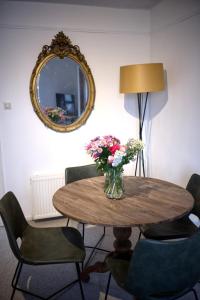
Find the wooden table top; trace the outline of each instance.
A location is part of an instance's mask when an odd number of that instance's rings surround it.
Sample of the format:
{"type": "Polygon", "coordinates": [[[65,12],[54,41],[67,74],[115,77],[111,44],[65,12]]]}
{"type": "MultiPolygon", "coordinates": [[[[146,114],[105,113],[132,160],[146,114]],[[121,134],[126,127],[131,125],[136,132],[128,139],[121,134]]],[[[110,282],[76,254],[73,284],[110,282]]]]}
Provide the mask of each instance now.
{"type": "Polygon", "coordinates": [[[124,176],[124,185],[125,191],[124,198],[119,200],[105,198],[104,189],[104,184],[105,178],[102,176],[81,180],[65,185],[56,192],[53,197],[53,206],[63,215],[83,223],[99,225],[122,227],[130,227],[145,224],[159,223],[165,221],[170,221],[182,216],[187,213],[192,209],[194,202],[193,198],[190,193],[181,187],[171,183],[157,179],[131,176],[124,176]]]}

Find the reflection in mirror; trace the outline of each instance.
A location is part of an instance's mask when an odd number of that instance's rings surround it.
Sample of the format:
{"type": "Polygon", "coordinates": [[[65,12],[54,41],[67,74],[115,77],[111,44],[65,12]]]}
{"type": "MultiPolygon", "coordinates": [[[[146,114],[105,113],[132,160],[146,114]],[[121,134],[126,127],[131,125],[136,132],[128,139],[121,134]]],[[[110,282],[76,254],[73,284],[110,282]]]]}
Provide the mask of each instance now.
{"type": "Polygon", "coordinates": [[[42,51],[38,57],[38,60],[31,76],[30,91],[32,103],[35,111],[44,124],[54,130],[64,132],[73,130],[79,127],[85,123],[93,107],[95,94],[95,88],[93,78],[89,67],[84,57],[81,53],[78,46],[73,46],[70,40],[65,36],[63,32],[59,32],[52,41],[50,46],[44,46],[42,51]]]}
{"type": "Polygon", "coordinates": [[[80,117],[82,113],[84,113],[86,107],[88,96],[88,88],[86,79],[83,72],[80,67],[76,62],[71,59],[66,57],[62,60],[56,57],[48,61],[48,62],[43,68],[38,76],[37,81],[37,95],[41,108],[46,115],[54,122],[61,124],[70,124],[80,117]]]}

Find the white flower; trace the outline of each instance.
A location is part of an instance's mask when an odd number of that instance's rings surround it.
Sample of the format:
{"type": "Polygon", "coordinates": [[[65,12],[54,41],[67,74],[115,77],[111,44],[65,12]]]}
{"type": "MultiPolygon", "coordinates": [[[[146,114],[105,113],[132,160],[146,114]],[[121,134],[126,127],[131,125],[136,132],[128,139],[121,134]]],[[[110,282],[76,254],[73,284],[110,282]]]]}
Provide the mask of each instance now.
{"type": "Polygon", "coordinates": [[[129,139],[128,143],[127,144],[130,149],[137,149],[139,151],[143,149],[144,148],[144,144],[141,140],[129,139]]]}
{"type": "Polygon", "coordinates": [[[112,165],[113,167],[117,167],[121,162],[124,155],[124,152],[123,152],[119,150],[117,150],[114,155],[114,161],[113,159],[112,165]]]}

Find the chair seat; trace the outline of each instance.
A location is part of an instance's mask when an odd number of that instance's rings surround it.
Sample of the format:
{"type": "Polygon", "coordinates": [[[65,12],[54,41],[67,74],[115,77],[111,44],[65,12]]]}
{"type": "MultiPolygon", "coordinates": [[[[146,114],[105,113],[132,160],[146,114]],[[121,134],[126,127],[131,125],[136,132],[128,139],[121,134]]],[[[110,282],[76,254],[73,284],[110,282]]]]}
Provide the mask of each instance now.
{"type": "Polygon", "coordinates": [[[182,218],[171,222],[166,222],[158,224],[146,225],[142,225],[140,228],[141,231],[146,238],[159,240],[166,239],[171,239],[184,238],[188,237],[192,235],[198,231],[198,228],[189,220],[188,216],[186,216],[182,218]]]}
{"type": "Polygon", "coordinates": [[[39,264],[77,262],[82,262],[85,257],[85,252],[83,243],[81,235],[77,229],[69,227],[49,228],[39,228],[27,226],[23,234],[22,242],[20,248],[21,254],[25,262],[31,264],[39,264]]]}

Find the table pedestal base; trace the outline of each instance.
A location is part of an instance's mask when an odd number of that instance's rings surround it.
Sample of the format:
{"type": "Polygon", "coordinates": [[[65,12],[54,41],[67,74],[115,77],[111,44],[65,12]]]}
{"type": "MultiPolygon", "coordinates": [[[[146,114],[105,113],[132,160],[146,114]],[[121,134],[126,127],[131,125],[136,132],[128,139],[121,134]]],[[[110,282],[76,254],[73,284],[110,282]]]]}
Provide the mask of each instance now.
{"type": "MultiPolygon", "coordinates": [[[[131,248],[132,244],[130,240],[129,239],[131,235],[132,230],[131,227],[114,227],[113,229],[113,233],[116,239],[115,240],[113,244],[114,248],[114,251],[110,252],[107,256],[109,256],[118,257],[122,259],[130,259],[130,257],[132,253],[131,248]]],[[[93,265],[86,267],[81,273],[81,280],[87,282],[89,279],[89,274],[93,272],[101,273],[105,273],[109,270],[105,260],[102,262],[97,262],[93,265]]]]}

